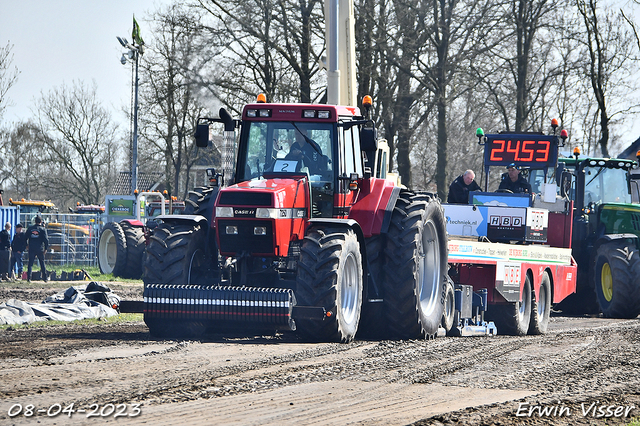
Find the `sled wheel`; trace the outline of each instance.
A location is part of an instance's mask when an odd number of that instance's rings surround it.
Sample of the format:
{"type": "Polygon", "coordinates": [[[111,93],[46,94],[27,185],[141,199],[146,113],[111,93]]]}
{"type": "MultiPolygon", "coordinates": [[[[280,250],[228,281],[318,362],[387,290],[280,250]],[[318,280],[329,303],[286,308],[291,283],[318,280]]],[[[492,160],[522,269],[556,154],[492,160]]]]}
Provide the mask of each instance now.
{"type": "Polygon", "coordinates": [[[542,278],[539,291],[536,298],[532,300],[531,319],[528,334],[537,334],[535,335],[545,334],[547,330],[550,318],[551,294],[551,281],[548,272],[545,271],[542,278]]]}

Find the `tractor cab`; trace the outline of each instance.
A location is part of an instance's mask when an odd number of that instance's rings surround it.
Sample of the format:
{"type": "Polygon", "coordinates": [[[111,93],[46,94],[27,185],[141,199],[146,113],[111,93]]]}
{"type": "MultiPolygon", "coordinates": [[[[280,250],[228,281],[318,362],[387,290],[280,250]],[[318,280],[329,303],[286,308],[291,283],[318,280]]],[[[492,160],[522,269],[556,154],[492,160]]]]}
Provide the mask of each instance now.
{"type": "MultiPolygon", "coordinates": [[[[258,102],[244,106],[241,120],[233,120],[221,109],[220,119],[225,125],[228,148],[223,148],[223,168],[221,179],[213,172],[215,182],[226,182],[228,186],[220,190],[211,213],[211,226],[218,230],[220,252],[224,255],[239,255],[242,249],[255,255],[272,256],[288,256],[291,246],[303,239],[308,219],[361,219],[358,208],[352,208],[358,198],[370,194],[372,181],[377,180],[380,187],[395,185],[394,175],[386,172],[388,151],[379,148],[372,121],[361,115],[358,108],[332,105],[296,104],[270,104],[259,98],[258,102]],[[273,219],[290,219],[290,225],[274,227],[273,219]],[[234,157],[235,128],[240,128],[240,135],[237,145],[237,158],[234,157]],[[245,240],[254,242],[246,247],[245,240]],[[261,226],[255,227],[254,220],[261,226]]],[[[208,142],[208,123],[200,126],[195,138],[198,146],[204,147],[208,142]]],[[[371,101],[368,96],[364,104],[367,116],[371,101]]],[[[370,235],[367,228],[365,235],[370,235]]]]}

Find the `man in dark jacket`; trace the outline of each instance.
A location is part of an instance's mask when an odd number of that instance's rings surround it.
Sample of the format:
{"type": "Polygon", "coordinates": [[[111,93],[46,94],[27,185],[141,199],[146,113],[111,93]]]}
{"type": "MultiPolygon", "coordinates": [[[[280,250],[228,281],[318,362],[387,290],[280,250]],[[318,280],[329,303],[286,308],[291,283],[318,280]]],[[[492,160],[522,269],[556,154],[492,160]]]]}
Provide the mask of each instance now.
{"type": "Polygon", "coordinates": [[[482,190],[481,189],[478,184],[474,181],[475,175],[472,170],[466,170],[463,174],[457,177],[450,185],[447,201],[448,203],[457,204],[468,204],[469,200],[469,192],[482,190]]]}
{"type": "Polygon", "coordinates": [[[4,228],[0,233],[0,279],[4,281],[8,281],[9,279],[10,251],[11,246],[10,241],[10,233],[11,225],[8,221],[4,227],[4,228]]]}
{"type": "Polygon", "coordinates": [[[26,233],[23,232],[23,226],[20,222],[16,226],[16,230],[11,246],[12,250],[11,269],[10,267],[11,272],[15,271],[15,267],[17,264],[18,278],[21,279],[23,271],[23,254],[26,249],[27,245],[27,238],[26,233]]]}
{"type": "Polygon", "coordinates": [[[44,253],[48,248],[49,243],[46,229],[41,225],[42,221],[40,217],[36,216],[35,221],[35,225],[30,226],[27,230],[26,235],[29,254],[29,259],[27,277],[27,279],[30,283],[32,272],[32,268],[35,258],[38,258],[41,270],[41,276],[45,282],[48,281],[48,277],[44,260],[44,253]]]}
{"type": "Polygon", "coordinates": [[[513,193],[526,193],[531,194],[532,188],[528,181],[524,177],[520,175],[520,171],[518,166],[514,163],[512,163],[507,166],[507,173],[502,174],[502,180],[499,186],[499,189],[509,190],[513,193]]]}

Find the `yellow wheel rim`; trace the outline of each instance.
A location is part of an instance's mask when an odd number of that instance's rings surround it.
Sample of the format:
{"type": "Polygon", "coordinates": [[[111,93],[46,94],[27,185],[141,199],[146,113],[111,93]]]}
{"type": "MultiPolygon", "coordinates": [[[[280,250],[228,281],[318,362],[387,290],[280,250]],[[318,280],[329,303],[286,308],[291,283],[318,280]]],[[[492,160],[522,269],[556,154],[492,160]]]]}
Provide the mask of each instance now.
{"type": "Polygon", "coordinates": [[[607,263],[605,263],[602,268],[601,273],[601,283],[602,291],[603,295],[607,302],[611,302],[613,294],[613,282],[610,265],[607,263]]]}

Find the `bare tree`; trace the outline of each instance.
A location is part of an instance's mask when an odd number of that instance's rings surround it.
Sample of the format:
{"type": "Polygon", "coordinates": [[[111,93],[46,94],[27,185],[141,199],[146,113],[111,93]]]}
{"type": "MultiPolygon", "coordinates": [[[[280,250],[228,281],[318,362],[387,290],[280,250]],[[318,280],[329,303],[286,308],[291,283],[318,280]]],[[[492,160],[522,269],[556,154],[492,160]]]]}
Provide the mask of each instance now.
{"type": "Polygon", "coordinates": [[[194,128],[198,117],[204,115],[203,108],[197,101],[194,89],[186,73],[191,67],[199,51],[195,41],[199,34],[200,26],[198,15],[175,4],[155,13],[153,19],[156,40],[154,45],[148,46],[144,56],[140,60],[141,73],[140,130],[142,138],[143,154],[141,158],[141,170],[155,170],[159,167],[165,170],[165,184],[168,191],[185,197],[190,187],[190,172],[193,166],[202,156],[193,143],[194,128]]]}
{"type": "Polygon", "coordinates": [[[41,158],[41,164],[36,167],[46,168],[49,177],[38,183],[53,197],[63,201],[69,206],[78,201],[88,204],[100,203],[104,201],[104,196],[113,183],[116,175],[118,145],[117,126],[113,123],[110,113],[102,105],[96,96],[96,83],[89,87],[80,82],[74,82],[72,87],[64,85],[42,95],[36,104],[37,122],[40,131],[38,144],[33,148],[41,158]]]}
{"type": "Polygon", "coordinates": [[[8,43],[5,47],[0,47],[0,119],[1,119],[6,108],[10,103],[7,93],[12,86],[16,83],[19,73],[17,67],[12,68],[13,56],[11,53],[13,46],[8,43]]]}
{"type": "Polygon", "coordinates": [[[208,32],[214,36],[208,42],[218,55],[208,55],[211,62],[207,68],[223,68],[223,72],[218,71],[214,78],[209,78],[208,85],[214,93],[228,105],[239,109],[238,102],[233,100],[240,98],[241,103],[254,100],[257,93],[264,92],[269,101],[289,102],[293,101],[306,102],[317,101],[324,92],[324,86],[320,85],[319,64],[323,49],[324,37],[322,23],[322,4],[320,0],[281,1],[271,0],[254,0],[243,2],[228,0],[198,0],[200,8],[206,11],[211,21],[208,32]]]}
{"type": "Polygon", "coordinates": [[[0,164],[0,185],[5,191],[5,198],[49,199],[52,197],[46,191],[40,188],[40,182],[46,179],[51,180],[51,175],[40,165],[40,152],[33,147],[39,147],[39,128],[30,122],[23,122],[15,125],[11,130],[4,133],[0,139],[0,156],[3,160],[0,164]]]}
{"type": "Polygon", "coordinates": [[[576,5],[584,23],[585,34],[582,41],[585,47],[588,58],[585,65],[584,74],[589,80],[597,106],[599,133],[598,144],[604,157],[609,157],[610,125],[613,117],[628,111],[629,106],[627,94],[632,92],[626,83],[633,72],[630,68],[630,62],[635,58],[633,53],[635,37],[629,32],[627,28],[619,25],[620,16],[616,13],[599,8],[597,0],[576,0],[576,5]],[[618,102],[614,99],[620,95],[626,101],[618,102]]]}

